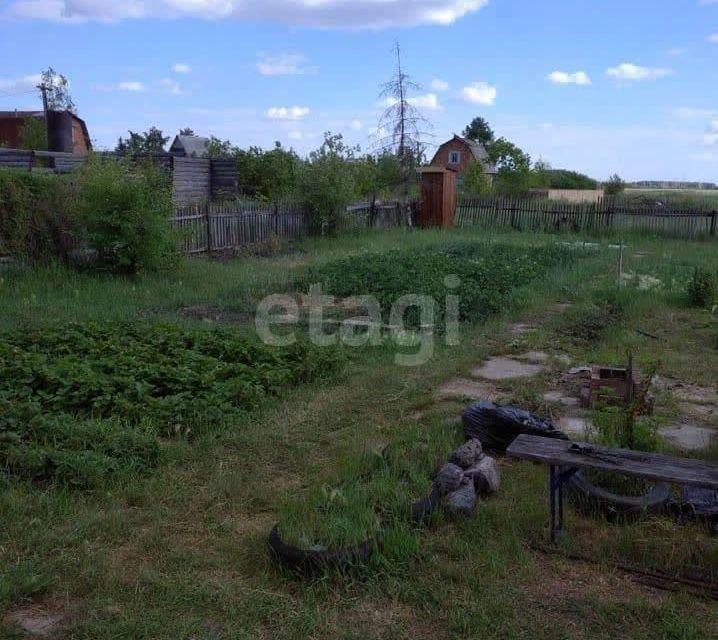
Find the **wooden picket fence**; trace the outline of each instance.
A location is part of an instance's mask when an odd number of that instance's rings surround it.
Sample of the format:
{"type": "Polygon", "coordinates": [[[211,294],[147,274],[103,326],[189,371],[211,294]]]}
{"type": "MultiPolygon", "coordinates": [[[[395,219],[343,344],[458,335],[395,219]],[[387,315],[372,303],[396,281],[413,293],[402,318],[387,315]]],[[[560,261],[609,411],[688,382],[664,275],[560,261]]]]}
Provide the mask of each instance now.
{"type": "Polygon", "coordinates": [[[307,218],[304,204],[291,202],[279,203],[263,203],[251,201],[230,201],[224,202],[206,203],[178,208],[172,221],[180,236],[180,242],[185,253],[195,254],[236,249],[252,244],[264,243],[276,237],[294,239],[304,236],[307,230],[307,218]]]}
{"type": "Polygon", "coordinates": [[[638,204],[606,198],[594,203],[577,204],[526,198],[491,198],[460,199],[457,205],[456,224],[459,228],[477,225],[493,228],[512,228],[517,230],[555,232],[564,230],[578,232],[591,232],[634,231],[649,234],[695,239],[705,237],[716,237],[716,226],[718,215],[717,210],[676,208],[649,204],[638,204]]]}

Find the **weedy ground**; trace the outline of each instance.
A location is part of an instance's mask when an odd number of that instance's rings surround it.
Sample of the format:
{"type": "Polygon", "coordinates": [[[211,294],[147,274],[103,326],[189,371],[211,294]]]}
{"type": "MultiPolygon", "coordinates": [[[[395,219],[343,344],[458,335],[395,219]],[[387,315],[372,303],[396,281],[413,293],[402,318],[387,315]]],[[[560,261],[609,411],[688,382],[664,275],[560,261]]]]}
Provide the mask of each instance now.
{"type": "MultiPolygon", "coordinates": [[[[160,440],[162,463],[150,474],[123,475],[123,481],[89,489],[3,476],[0,498],[0,637],[24,638],[21,624],[46,623],[51,636],[71,638],[490,638],[603,638],[611,634],[634,638],[714,638],[718,633],[715,601],[641,586],[616,567],[628,565],[715,580],[718,569],[718,543],[696,524],[682,528],[665,518],[648,518],[629,524],[614,524],[568,511],[568,536],[555,554],[542,553],[547,534],[547,471],[542,467],[501,459],[502,489],[496,497],[481,503],[473,517],[462,520],[438,518],[419,530],[403,523],[401,509],[434,467],[462,437],[455,423],[464,403],[437,400],[436,389],[454,376],[464,376],[487,356],[536,350],[569,355],[574,362],[623,362],[632,351],[639,371],[657,366],[662,377],[715,389],[718,372],[716,316],[687,306],[685,288],[695,265],[718,266],[718,255],[713,244],[625,237],[624,270],[634,274],[619,293],[620,306],[605,305],[617,279],[618,252],[605,241],[574,262],[551,267],[541,276],[508,292],[495,316],[462,325],[461,345],[447,348],[437,337],[435,355],[425,366],[397,367],[391,345],[349,351],[347,367],[332,380],[290,385],[252,410],[192,439],[160,440]],[[327,574],[306,582],[282,571],[266,550],[267,531],[278,521],[308,542],[348,538],[374,514],[362,507],[378,499],[396,512],[383,549],[369,568],[346,576],[327,574]],[[511,328],[519,322],[537,330],[518,336],[511,328]]],[[[1,322],[8,331],[46,326],[46,322],[171,322],[194,332],[221,323],[238,336],[251,336],[253,305],[265,292],[290,290],[311,270],[351,257],[403,247],[420,251],[448,242],[508,243],[529,250],[558,242],[573,244],[588,238],[474,232],[385,232],[339,239],[307,240],[290,254],[222,262],[187,260],[176,275],[125,280],[70,273],[60,268],[4,273],[0,285],[1,322]]],[[[530,381],[501,383],[501,390],[538,409],[559,415],[562,410],[542,399],[564,367],[554,358],[543,374],[530,381]]],[[[656,420],[663,423],[681,417],[681,403],[668,392],[660,392],[656,420]]],[[[716,460],[715,448],[699,455],[716,460]]]]}

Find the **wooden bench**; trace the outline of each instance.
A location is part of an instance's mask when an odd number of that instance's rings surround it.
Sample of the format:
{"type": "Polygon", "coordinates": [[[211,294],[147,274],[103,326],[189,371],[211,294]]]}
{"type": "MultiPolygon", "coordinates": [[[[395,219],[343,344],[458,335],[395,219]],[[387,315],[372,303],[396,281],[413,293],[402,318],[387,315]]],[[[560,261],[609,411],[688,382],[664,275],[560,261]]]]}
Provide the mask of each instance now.
{"type": "Polygon", "coordinates": [[[515,458],[529,460],[549,465],[550,476],[551,539],[554,543],[563,531],[563,485],[578,469],[594,469],[606,472],[612,472],[656,482],[665,482],[709,488],[718,490],[718,466],[697,460],[624,449],[616,449],[595,445],[528,435],[519,435],[507,449],[507,454],[515,458]]]}

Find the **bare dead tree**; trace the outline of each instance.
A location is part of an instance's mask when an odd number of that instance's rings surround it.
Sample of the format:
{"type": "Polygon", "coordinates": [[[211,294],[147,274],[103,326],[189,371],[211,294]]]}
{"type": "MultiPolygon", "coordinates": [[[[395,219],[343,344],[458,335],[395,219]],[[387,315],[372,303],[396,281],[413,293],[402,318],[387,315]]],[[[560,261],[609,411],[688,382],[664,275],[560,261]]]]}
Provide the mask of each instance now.
{"type": "Polygon", "coordinates": [[[394,153],[402,166],[404,195],[408,197],[411,178],[416,167],[423,155],[425,147],[422,139],[430,135],[431,124],[411,101],[410,93],[421,89],[420,85],[412,81],[402,66],[400,45],[397,41],[395,48],[396,66],[393,77],[381,86],[380,98],[384,100],[387,106],[379,120],[376,136],[376,149],[381,153],[394,153]]]}

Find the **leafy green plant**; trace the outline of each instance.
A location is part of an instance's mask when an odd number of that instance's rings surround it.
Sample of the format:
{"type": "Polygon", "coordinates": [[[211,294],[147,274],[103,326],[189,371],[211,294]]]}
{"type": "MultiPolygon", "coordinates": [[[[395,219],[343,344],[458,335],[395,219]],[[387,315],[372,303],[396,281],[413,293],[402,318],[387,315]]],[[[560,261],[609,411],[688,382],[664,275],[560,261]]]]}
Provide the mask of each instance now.
{"type": "Polygon", "coordinates": [[[80,180],[80,190],[77,203],[77,213],[89,246],[97,251],[100,267],[116,273],[131,273],[155,271],[172,264],[176,257],[176,239],[170,223],[170,218],[173,211],[169,182],[166,175],[152,163],[133,163],[92,157],[80,180]]]}
{"type": "MultiPolygon", "coordinates": [[[[512,289],[535,278],[552,266],[569,263],[573,258],[572,252],[565,247],[553,246],[531,250],[499,245],[488,246],[478,243],[458,243],[419,249],[399,250],[353,256],[310,269],[294,286],[306,290],[311,284],[322,283],[323,291],[335,296],[373,295],[379,300],[384,317],[388,320],[391,308],[398,298],[407,294],[428,295],[436,301],[436,319],[440,325],[444,321],[445,307],[444,300],[448,292],[459,297],[459,313],[461,321],[479,320],[500,310],[512,289]],[[457,277],[458,287],[448,290],[445,280],[448,275],[457,277]]],[[[420,320],[418,309],[410,308],[405,319],[408,326],[417,326],[420,320]]]]}
{"type": "Polygon", "coordinates": [[[704,308],[713,305],[718,298],[718,278],[715,273],[701,266],[697,266],[694,270],[691,279],[688,284],[687,291],[689,301],[692,306],[704,308]]]}
{"type": "Polygon", "coordinates": [[[95,486],[121,473],[146,473],[158,465],[158,436],[191,438],[241,416],[290,386],[335,373],[340,362],[337,352],[300,342],[284,349],[269,347],[228,330],[190,330],[170,323],[137,323],[77,324],[29,330],[12,330],[0,334],[0,467],[12,475],[45,481],[55,481],[81,486],[95,486]]]}

